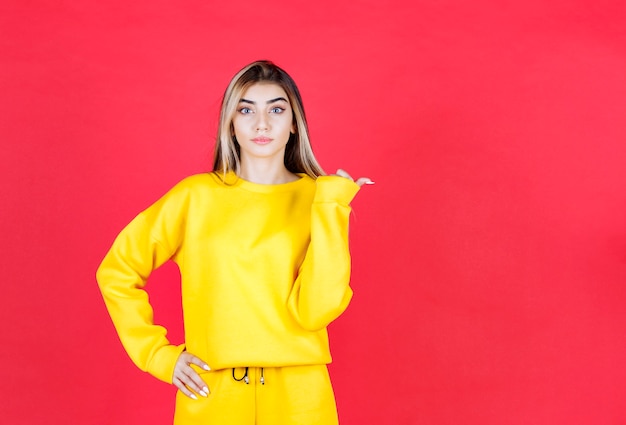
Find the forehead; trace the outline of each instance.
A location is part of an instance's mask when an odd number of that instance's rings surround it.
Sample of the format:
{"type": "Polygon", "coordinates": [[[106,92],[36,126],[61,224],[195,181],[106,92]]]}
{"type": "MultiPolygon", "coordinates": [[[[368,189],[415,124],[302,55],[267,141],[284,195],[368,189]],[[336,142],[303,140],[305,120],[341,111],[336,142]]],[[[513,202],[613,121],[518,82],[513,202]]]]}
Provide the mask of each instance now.
{"type": "Polygon", "coordinates": [[[264,102],[279,98],[283,98],[288,100],[288,96],[282,87],[276,83],[266,82],[260,82],[252,85],[245,90],[242,94],[242,99],[250,100],[255,102],[264,102]]]}

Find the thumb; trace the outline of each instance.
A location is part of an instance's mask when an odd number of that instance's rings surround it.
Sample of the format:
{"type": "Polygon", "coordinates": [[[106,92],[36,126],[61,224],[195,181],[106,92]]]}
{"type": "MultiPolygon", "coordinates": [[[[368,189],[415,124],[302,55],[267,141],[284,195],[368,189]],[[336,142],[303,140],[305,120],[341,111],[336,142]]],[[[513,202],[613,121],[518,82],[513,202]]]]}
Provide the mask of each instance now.
{"type": "Polygon", "coordinates": [[[358,178],[355,182],[358,186],[369,185],[375,184],[374,183],[370,178],[366,177],[360,177],[362,178],[358,178]]]}

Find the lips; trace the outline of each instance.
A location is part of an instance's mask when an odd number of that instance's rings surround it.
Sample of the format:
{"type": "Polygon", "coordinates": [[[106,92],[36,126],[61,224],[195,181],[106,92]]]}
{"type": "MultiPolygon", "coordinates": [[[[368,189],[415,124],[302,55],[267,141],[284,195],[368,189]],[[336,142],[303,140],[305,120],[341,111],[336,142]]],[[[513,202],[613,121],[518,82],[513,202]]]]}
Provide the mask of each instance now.
{"type": "Polygon", "coordinates": [[[266,137],[255,137],[257,138],[253,138],[252,141],[257,144],[262,145],[270,143],[273,139],[266,137]]]}

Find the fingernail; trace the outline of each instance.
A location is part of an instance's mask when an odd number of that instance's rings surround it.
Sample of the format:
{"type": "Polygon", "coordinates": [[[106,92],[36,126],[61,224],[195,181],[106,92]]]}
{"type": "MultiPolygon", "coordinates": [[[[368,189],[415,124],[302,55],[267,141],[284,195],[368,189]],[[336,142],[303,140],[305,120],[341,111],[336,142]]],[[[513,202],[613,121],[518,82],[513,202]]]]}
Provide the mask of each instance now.
{"type": "Polygon", "coordinates": [[[197,400],[197,398],[195,394],[191,394],[190,397],[195,400],[197,400]]]}
{"type": "Polygon", "coordinates": [[[207,393],[204,391],[201,391],[198,393],[204,397],[207,397],[207,393]]]}
{"type": "Polygon", "coordinates": [[[211,370],[209,366],[205,364],[203,367],[204,370],[209,371],[211,370]]]}
{"type": "Polygon", "coordinates": [[[366,181],[365,184],[368,185],[372,185],[376,183],[373,181],[366,181]]]}
{"type": "Polygon", "coordinates": [[[208,387],[204,386],[206,387],[203,387],[203,391],[208,394],[209,392],[209,391],[208,387]]]}

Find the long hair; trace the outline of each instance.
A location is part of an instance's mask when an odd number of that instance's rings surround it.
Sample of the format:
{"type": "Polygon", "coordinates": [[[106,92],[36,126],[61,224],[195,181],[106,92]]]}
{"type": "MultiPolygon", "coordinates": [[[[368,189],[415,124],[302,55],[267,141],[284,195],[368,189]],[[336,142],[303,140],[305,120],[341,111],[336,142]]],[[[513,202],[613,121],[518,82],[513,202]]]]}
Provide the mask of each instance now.
{"type": "Polygon", "coordinates": [[[246,66],[235,75],[227,87],[222,102],[214,156],[213,171],[225,174],[232,171],[239,175],[240,169],[240,147],[234,136],[233,118],[244,92],[255,83],[264,82],[274,83],[280,86],[286,93],[293,112],[293,121],[295,133],[291,134],[286,146],[284,162],[287,169],[293,173],[305,173],[314,179],[319,176],[325,174],[315,157],[312,150],[308,133],[308,127],[300,93],[293,79],[282,69],[271,62],[263,60],[254,62],[246,66]]]}

